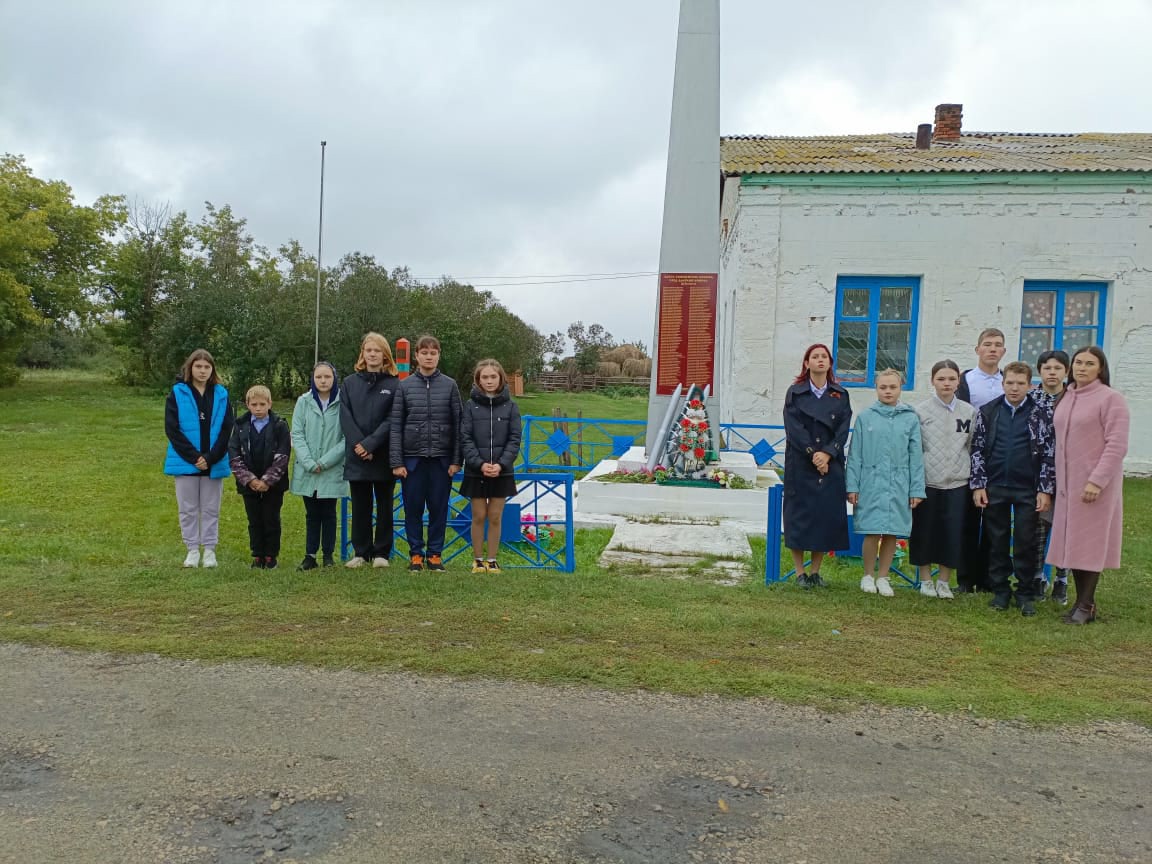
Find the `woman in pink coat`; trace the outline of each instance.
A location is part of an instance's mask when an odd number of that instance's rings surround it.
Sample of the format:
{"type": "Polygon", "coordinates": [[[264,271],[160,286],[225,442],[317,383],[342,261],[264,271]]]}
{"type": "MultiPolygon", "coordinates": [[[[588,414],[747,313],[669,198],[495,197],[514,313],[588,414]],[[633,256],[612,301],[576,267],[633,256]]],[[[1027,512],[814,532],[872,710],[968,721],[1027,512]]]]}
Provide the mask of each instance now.
{"type": "Polygon", "coordinates": [[[1056,495],[1047,564],[1072,570],[1076,588],[1076,604],[1063,620],[1070,624],[1086,624],[1096,619],[1094,596],[1102,569],[1115,569],[1121,564],[1123,460],[1128,448],[1129,410],[1124,397],[1110,387],[1107,358],[1099,347],[1080,348],[1072,357],[1071,383],[1057,404],[1054,413],[1056,469],[1056,495]]]}

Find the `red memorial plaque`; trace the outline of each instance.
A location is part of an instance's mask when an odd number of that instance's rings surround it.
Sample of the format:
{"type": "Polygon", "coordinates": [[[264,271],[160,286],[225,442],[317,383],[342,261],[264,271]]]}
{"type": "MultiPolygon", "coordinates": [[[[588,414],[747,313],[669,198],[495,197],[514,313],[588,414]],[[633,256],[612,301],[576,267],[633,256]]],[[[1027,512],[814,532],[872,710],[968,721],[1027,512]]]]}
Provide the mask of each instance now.
{"type": "Polygon", "coordinates": [[[657,395],[672,395],[677,384],[706,386],[712,383],[715,354],[715,334],[717,291],[717,274],[695,273],[662,273],[661,277],[658,308],[657,380],[656,391],[657,395]]]}

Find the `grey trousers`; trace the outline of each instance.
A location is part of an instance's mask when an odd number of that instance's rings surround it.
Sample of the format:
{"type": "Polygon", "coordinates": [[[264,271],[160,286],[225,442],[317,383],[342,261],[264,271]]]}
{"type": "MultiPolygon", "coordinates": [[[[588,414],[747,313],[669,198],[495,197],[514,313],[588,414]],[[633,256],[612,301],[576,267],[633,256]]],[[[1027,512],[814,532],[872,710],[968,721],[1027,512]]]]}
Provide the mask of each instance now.
{"type": "Polygon", "coordinates": [[[175,484],[182,540],[189,551],[197,549],[202,545],[213,550],[218,543],[218,525],[224,480],[202,476],[176,476],[175,484]]]}

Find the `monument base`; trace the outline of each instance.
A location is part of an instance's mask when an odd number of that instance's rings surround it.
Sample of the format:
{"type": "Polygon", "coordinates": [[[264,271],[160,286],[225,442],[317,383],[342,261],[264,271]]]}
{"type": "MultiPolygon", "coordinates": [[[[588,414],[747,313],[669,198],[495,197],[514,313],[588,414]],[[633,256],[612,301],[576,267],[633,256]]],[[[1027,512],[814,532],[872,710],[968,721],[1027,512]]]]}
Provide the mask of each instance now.
{"type": "MultiPolygon", "coordinates": [[[[747,489],[707,488],[654,484],[602,482],[595,478],[618,471],[623,466],[622,461],[608,459],[601,462],[576,484],[575,517],[610,516],[647,516],[699,521],[730,520],[746,523],[757,533],[762,533],[767,523],[768,488],[782,481],[774,471],[755,471],[751,480],[755,485],[747,489]]],[[[724,453],[724,457],[735,456],[752,458],[750,454],[724,453]]],[[[724,464],[724,470],[733,470],[724,464]]]]}
{"type": "MultiPolygon", "coordinates": [[[[718,463],[708,466],[710,471],[722,470],[739,476],[750,484],[756,484],[759,470],[754,457],[750,453],[738,452],[722,452],[718,454],[720,459],[718,463]]],[[[640,446],[633,446],[618,458],[616,470],[637,471],[645,468],[647,463],[645,448],[640,446]]],[[[587,476],[592,476],[595,470],[587,476]]]]}

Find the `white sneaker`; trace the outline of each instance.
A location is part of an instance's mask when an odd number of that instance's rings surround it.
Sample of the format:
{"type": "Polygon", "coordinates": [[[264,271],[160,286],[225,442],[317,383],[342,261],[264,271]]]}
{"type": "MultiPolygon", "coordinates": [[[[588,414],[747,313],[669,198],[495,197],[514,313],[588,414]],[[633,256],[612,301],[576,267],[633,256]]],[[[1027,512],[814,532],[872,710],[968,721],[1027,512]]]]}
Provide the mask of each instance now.
{"type": "Polygon", "coordinates": [[[214,549],[206,547],[203,551],[201,566],[205,568],[215,568],[218,564],[214,549]]]}
{"type": "Polygon", "coordinates": [[[948,582],[941,580],[937,580],[935,586],[936,596],[941,599],[954,599],[954,596],[950,589],[948,582]]]}
{"type": "Polygon", "coordinates": [[[877,593],[877,586],[876,581],[872,575],[864,575],[860,582],[860,587],[863,592],[871,594],[877,593]]]}
{"type": "Polygon", "coordinates": [[[183,568],[195,568],[199,566],[200,562],[200,553],[199,549],[192,549],[188,551],[183,563],[183,568]]]}
{"type": "Polygon", "coordinates": [[[372,559],[372,567],[377,569],[382,568],[387,568],[390,566],[388,558],[380,556],[382,557],[376,557],[372,559]]]}
{"type": "Polygon", "coordinates": [[[886,597],[893,597],[894,593],[890,583],[889,578],[885,576],[876,579],[876,589],[879,595],[886,597]]]}
{"type": "Polygon", "coordinates": [[[938,595],[935,584],[932,580],[928,579],[926,580],[921,580],[919,588],[921,595],[929,597],[937,597],[938,595]]]}
{"type": "Polygon", "coordinates": [[[348,560],[345,565],[348,568],[353,569],[361,567],[367,563],[365,559],[359,556],[355,556],[348,560]]]}

